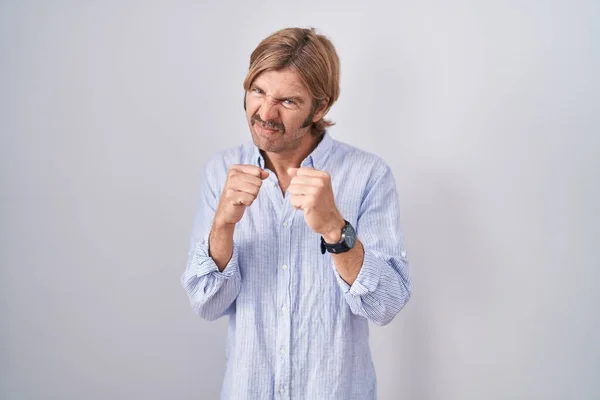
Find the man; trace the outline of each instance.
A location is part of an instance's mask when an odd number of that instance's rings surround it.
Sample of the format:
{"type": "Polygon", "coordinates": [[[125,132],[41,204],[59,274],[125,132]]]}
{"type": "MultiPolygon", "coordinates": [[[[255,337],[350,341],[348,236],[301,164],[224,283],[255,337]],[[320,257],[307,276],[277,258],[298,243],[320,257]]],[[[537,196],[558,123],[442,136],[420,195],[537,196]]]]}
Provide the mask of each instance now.
{"type": "Polygon", "coordinates": [[[181,279],[196,314],[208,320],[229,316],[227,364],[221,397],[225,399],[376,399],[376,378],[368,341],[368,320],[380,325],[388,324],[408,301],[412,288],[399,220],[398,197],[390,168],[378,157],[333,139],[326,130],[332,123],[323,118],[339,95],[339,60],[332,42],[312,29],[291,28],[278,31],[261,42],[251,55],[249,72],[244,82],[244,107],[253,142],[226,150],[212,158],[205,166],[201,187],[201,196],[192,236],[188,265],[181,279]]]}

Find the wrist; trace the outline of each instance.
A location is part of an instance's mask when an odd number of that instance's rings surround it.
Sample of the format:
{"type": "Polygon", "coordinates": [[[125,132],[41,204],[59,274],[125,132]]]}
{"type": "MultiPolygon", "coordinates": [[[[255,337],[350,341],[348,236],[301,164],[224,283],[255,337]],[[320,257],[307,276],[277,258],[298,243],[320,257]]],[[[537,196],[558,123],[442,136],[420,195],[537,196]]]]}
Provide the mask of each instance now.
{"type": "Polygon", "coordinates": [[[221,272],[224,270],[233,254],[233,243],[234,229],[235,225],[231,226],[227,225],[222,225],[214,222],[209,235],[209,240],[208,251],[209,255],[213,260],[221,272]]]}
{"type": "Polygon", "coordinates": [[[233,233],[233,232],[235,228],[235,224],[228,223],[219,221],[220,220],[215,219],[212,226],[212,230],[213,232],[217,232],[221,234],[224,234],[233,233]]]}
{"type": "Polygon", "coordinates": [[[345,225],[345,220],[341,216],[337,216],[328,227],[322,234],[322,236],[326,243],[331,244],[339,243],[341,239],[342,231],[345,225]]]}

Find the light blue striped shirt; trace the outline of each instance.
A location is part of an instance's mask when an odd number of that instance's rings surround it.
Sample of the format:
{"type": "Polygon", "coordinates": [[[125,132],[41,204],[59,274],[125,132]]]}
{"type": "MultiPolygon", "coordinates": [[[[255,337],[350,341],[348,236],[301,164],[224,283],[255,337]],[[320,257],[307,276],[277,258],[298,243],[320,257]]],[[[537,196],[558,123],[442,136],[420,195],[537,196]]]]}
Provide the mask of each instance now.
{"type": "Polygon", "coordinates": [[[327,134],[301,165],[327,171],[330,175],[337,206],[344,218],[354,226],[365,251],[363,265],[355,282],[350,286],[339,276],[330,254],[320,254],[320,235],[307,228],[302,211],[291,206],[287,191],[284,198],[273,171],[263,183],[255,202],[249,207],[235,229],[232,258],[221,273],[208,253],[208,239],[214,215],[230,166],[234,164],[252,164],[264,168],[264,159],[253,142],[223,151],[207,162],[203,172],[198,210],[194,223],[188,262],[181,279],[195,313],[209,321],[227,315],[229,319],[226,371],[221,394],[222,399],[324,399],[363,400],[376,399],[376,378],[368,341],[369,321],[382,326],[389,323],[409,300],[412,289],[407,258],[400,226],[399,205],[394,178],[390,169],[379,157],[336,140],[327,134]]]}

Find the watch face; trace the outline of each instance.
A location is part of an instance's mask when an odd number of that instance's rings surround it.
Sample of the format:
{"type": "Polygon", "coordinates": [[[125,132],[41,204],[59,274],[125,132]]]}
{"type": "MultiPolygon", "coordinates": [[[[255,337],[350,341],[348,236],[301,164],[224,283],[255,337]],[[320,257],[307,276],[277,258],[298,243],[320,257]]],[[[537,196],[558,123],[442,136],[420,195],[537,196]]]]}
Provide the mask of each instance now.
{"type": "Polygon", "coordinates": [[[348,224],[347,224],[345,228],[343,233],[344,239],[345,244],[350,248],[353,248],[355,244],[356,238],[356,233],[352,225],[348,224]]]}

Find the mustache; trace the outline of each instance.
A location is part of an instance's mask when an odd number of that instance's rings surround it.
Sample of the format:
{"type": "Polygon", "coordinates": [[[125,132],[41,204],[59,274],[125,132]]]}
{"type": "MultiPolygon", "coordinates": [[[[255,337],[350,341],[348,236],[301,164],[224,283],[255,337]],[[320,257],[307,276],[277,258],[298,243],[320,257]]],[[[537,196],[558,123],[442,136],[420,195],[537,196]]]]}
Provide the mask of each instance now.
{"type": "Polygon", "coordinates": [[[258,114],[257,114],[253,116],[252,120],[252,124],[257,123],[258,123],[263,127],[269,129],[273,129],[281,131],[283,133],[285,133],[285,126],[281,123],[280,123],[273,121],[264,121],[260,118],[258,114]]]}

